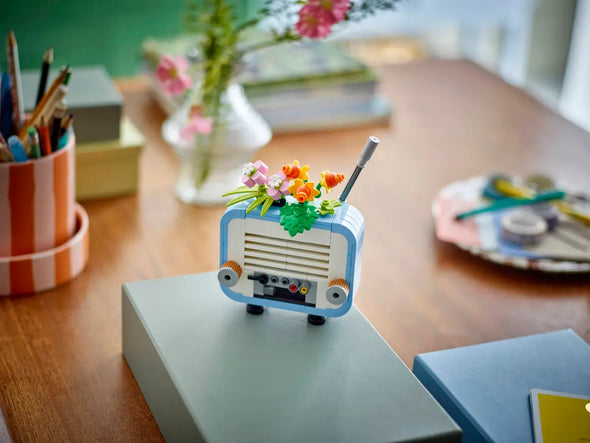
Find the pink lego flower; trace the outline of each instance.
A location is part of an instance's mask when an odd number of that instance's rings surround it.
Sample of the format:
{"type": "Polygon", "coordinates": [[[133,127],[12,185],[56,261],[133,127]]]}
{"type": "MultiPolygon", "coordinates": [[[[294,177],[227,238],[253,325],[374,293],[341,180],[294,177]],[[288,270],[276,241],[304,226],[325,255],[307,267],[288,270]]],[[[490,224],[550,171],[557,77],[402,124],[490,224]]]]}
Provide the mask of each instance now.
{"type": "Polygon", "coordinates": [[[325,17],[318,8],[308,3],[302,7],[298,14],[299,15],[299,19],[295,26],[298,33],[303,37],[308,37],[314,39],[319,39],[327,37],[330,34],[332,22],[325,19],[325,17]]]}
{"type": "Polygon", "coordinates": [[[268,194],[273,200],[278,200],[285,195],[291,194],[288,189],[290,182],[282,171],[278,173],[269,177],[267,182],[268,188],[268,194]]]}
{"type": "Polygon", "coordinates": [[[259,160],[254,163],[248,163],[243,166],[243,175],[241,179],[242,183],[251,188],[255,185],[262,185],[266,183],[267,179],[264,174],[269,170],[266,164],[259,160]]]}
{"type": "Polygon", "coordinates": [[[184,140],[190,141],[197,134],[210,134],[212,130],[213,120],[211,117],[202,117],[197,113],[193,113],[189,118],[187,125],[181,129],[180,133],[180,137],[184,140]]]}
{"type": "Polygon", "coordinates": [[[161,59],[158,67],[156,71],[156,76],[162,85],[165,92],[171,95],[180,95],[191,86],[192,82],[190,77],[186,73],[189,67],[189,64],[187,60],[181,56],[177,56],[174,58],[169,55],[164,55],[161,59]]]}
{"type": "Polygon", "coordinates": [[[341,21],[345,20],[347,13],[351,6],[351,3],[347,0],[309,0],[309,5],[315,9],[314,16],[324,20],[332,25],[341,21]]]}

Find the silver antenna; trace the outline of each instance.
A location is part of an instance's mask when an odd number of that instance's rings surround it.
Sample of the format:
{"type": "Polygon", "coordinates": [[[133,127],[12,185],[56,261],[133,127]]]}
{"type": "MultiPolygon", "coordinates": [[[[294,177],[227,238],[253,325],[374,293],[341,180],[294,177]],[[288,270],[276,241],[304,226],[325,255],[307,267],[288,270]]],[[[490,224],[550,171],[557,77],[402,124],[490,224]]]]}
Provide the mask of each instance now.
{"type": "Polygon", "coordinates": [[[345,188],[339,198],[340,202],[345,202],[361,171],[365,168],[366,164],[369,160],[380,142],[378,138],[374,136],[370,136],[364,148],[361,153],[359,160],[350,178],[347,183],[345,188]]]}

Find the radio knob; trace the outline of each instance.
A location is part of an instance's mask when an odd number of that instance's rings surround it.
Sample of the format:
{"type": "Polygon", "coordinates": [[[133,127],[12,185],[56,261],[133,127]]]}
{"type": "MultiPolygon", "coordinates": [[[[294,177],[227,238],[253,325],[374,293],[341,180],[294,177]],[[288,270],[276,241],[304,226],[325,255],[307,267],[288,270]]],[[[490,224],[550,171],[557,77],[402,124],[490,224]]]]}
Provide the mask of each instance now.
{"type": "Polygon", "coordinates": [[[344,303],[348,295],[349,291],[348,285],[344,279],[336,279],[331,281],[326,291],[326,297],[328,301],[332,304],[336,305],[340,305],[344,303]]]}
{"type": "Polygon", "coordinates": [[[219,281],[222,285],[227,287],[231,287],[236,285],[241,275],[242,271],[241,267],[234,261],[228,261],[224,263],[218,272],[217,275],[219,281]]]}

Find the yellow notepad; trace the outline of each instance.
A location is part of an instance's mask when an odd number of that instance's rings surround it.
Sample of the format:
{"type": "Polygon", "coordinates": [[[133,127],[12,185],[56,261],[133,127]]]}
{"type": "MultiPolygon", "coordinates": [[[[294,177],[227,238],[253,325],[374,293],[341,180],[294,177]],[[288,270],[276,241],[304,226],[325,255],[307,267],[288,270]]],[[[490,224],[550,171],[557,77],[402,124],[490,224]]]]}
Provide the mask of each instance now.
{"type": "Polygon", "coordinates": [[[536,443],[573,443],[590,442],[590,396],[571,394],[535,389],[531,389],[530,394],[534,438],[536,443]]]}

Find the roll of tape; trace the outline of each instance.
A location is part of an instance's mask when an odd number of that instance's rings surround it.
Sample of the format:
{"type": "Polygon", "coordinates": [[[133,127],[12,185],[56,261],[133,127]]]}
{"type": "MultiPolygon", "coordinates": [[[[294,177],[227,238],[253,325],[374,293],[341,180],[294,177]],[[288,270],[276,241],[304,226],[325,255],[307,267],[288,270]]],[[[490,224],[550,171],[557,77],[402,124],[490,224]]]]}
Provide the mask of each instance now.
{"type": "Polygon", "coordinates": [[[530,211],[524,210],[516,210],[508,213],[503,216],[501,221],[502,229],[502,238],[506,241],[520,245],[533,245],[539,242],[543,236],[547,231],[548,227],[547,222],[540,216],[530,211]]]}
{"type": "Polygon", "coordinates": [[[549,232],[555,229],[559,222],[559,211],[556,207],[545,203],[533,205],[532,204],[531,208],[533,212],[541,217],[546,221],[549,232]]]}

